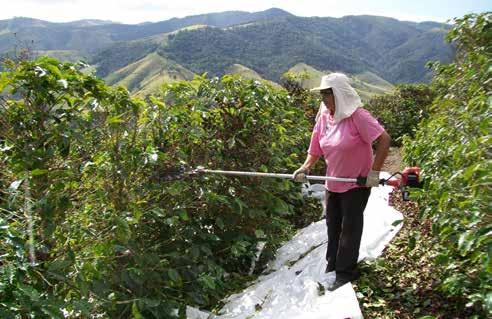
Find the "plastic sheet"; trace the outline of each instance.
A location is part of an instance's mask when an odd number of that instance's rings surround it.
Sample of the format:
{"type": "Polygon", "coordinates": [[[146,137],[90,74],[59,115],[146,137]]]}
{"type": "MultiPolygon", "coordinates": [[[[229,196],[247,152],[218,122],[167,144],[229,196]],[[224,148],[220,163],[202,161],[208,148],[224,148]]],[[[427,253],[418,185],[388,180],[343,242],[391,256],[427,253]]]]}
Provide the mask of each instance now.
{"type": "MultiPolygon", "coordinates": [[[[220,310],[218,315],[212,315],[189,307],[188,319],[198,319],[211,318],[218,319],[275,318],[290,319],[299,318],[308,319],[363,318],[355,293],[350,283],[332,292],[326,291],[320,286],[326,287],[329,282],[335,279],[334,272],[327,274],[323,273],[326,265],[325,257],[327,241],[326,226],[325,220],[323,219],[301,230],[288,242],[277,251],[275,260],[269,263],[266,270],[267,275],[260,276],[252,285],[240,293],[229,296],[225,301],[225,306],[220,310]]],[[[395,235],[401,227],[403,215],[388,205],[388,197],[393,187],[381,186],[373,189],[364,216],[364,227],[359,255],[359,261],[363,259],[373,259],[380,255],[384,248],[395,235]]],[[[316,184],[310,186],[311,195],[323,199],[323,188],[316,184]]]]}

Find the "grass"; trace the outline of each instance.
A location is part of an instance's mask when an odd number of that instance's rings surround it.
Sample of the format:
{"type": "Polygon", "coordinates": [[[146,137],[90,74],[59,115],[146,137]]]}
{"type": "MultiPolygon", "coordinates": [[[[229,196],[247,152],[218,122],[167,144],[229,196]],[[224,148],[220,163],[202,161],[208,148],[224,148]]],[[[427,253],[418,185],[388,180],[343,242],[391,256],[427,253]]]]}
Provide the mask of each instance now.
{"type": "Polygon", "coordinates": [[[299,63],[287,71],[296,74],[302,74],[306,76],[300,83],[303,88],[310,89],[316,87],[318,87],[322,76],[331,72],[329,71],[320,71],[304,63],[299,63]]]}
{"type": "Polygon", "coordinates": [[[191,80],[195,74],[175,62],[165,58],[156,53],[151,53],[142,59],[131,64],[109,75],[106,80],[109,85],[122,85],[135,95],[144,96],[157,91],[164,83],[168,83],[179,80],[191,80]]]}
{"type": "Polygon", "coordinates": [[[269,84],[274,87],[279,88],[280,88],[280,85],[272,81],[266,80],[261,77],[257,72],[247,67],[240,64],[233,64],[233,65],[229,67],[226,71],[226,73],[231,74],[237,74],[246,79],[254,80],[258,80],[269,84]]]}

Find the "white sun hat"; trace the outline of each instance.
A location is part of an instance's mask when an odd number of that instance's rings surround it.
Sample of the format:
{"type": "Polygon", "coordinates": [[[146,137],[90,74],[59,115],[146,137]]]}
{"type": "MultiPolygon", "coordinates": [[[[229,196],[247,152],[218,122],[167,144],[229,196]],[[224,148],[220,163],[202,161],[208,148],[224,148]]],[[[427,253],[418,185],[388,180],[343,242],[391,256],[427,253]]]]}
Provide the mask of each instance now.
{"type": "MultiPolygon", "coordinates": [[[[335,101],[335,113],[333,117],[334,122],[336,123],[350,116],[355,112],[357,108],[362,107],[362,103],[360,98],[356,91],[351,87],[349,78],[344,73],[330,73],[332,74],[322,76],[319,87],[311,89],[311,91],[319,91],[330,88],[333,90],[335,101]]],[[[316,118],[317,120],[322,112],[328,112],[327,108],[322,101],[316,118]]]]}
{"type": "Polygon", "coordinates": [[[309,91],[320,91],[325,89],[332,88],[332,82],[336,79],[337,75],[341,75],[341,73],[331,73],[330,75],[326,75],[322,76],[321,81],[319,86],[312,89],[309,91]]]}

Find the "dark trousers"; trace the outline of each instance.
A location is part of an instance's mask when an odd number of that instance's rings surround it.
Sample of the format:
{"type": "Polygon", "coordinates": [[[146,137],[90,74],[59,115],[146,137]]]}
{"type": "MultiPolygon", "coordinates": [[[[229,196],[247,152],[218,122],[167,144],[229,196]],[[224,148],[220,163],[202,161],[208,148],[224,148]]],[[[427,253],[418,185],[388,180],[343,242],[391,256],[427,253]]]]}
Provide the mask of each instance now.
{"type": "Polygon", "coordinates": [[[327,270],[331,271],[335,270],[337,279],[344,279],[349,281],[357,279],[359,275],[357,268],[357,263],[363,227],[363,213],[369,197],[371,188],[355,188],[343,193],[326,192],[326,218],[328,237],[328,246],[326,255],[327,265],[327,270]]]}

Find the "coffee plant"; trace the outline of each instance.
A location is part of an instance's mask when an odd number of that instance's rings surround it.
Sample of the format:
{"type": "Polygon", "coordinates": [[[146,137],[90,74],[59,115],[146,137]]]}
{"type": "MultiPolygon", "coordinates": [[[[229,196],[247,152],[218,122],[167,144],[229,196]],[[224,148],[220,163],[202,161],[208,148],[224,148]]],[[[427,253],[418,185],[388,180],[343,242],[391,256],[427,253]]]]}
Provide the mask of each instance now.
{"type": "Polygon", "coordinates": [[[447,65],[433,64],[435,75],[432,85],[437,95],[430,108],[431,116],[421,124],[421,128],[416,132],[415,140],[409,137],[403,140],[406,162],[421,166],[425,175],[425,189],[420,195],[423,217],[430,218],[435,241],[436,254],[435,258],[436,268],[442,273],[439,287],[446,294],[452,296],[465,296],[469,300],[465,307],[479,307],[492,314],[492,220],[490,216],[492,199],[491,193],[492,173],[492,136],[490,131],[492,114],[492,13],[466,15],[458,20],[446,38],[456,45],[458,52],[454,63],[447,65]]]}
{"type": "Polygon", "coordinates": [[[174,172],[202,165],[216,169],[292,172],[302,162],[307,146],[311,126],[303,111],[286,91],[234,77],[213,78],[199,77],[189,82],[180,82],[167,86],[158,97],[151,97],[148,102],[131,98],[125,88],[109,88],[100,80],[79,70],[86,66],[59,62],[44,56],[34,61],[7,61],[0,76],[0,233],[0,317],[5,318],[61,318],[65,317],[160,318],[184,317],[186,304],[211,309],[220,299],[246,283],[258,242],[267,242],[263,254],[270,255],[299,226],[310,222],[319,215],[319,206],[300,197],[299,186],[288,180],[186,175],[176,179],[174,172]]]}
{"type": "Polygon", "coordinates": [[[421,121],[429,116],[429,108],[434,98],[435,94],[428,84],[399,84],[396,88],[394,93],[374,97],[367,102],[365,106],[378,120],[385,128],[392,138],[392,143],[396,146],[401,146],[402,141],[401,139],[404,135],[413,136],[416,129],[421,121]]]}

